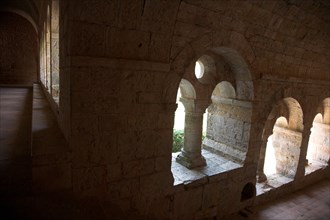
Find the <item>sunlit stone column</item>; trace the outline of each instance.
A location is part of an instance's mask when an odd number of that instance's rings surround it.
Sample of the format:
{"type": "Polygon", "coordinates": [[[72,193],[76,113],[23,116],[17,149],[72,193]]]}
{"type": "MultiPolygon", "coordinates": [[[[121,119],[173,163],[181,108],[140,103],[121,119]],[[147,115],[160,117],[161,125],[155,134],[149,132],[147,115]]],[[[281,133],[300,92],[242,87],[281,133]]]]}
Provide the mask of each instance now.
{"type": "Polygon", "coordinates": [[[264,170],[265,155],[268,142],[266,138],[265,140],[262,140],[261,146],[259,159],[258,164],[257,174],[258,178],[258,183],[263,182],[267,180],[267,176],[265,175],[264,170]]]}
{"type": "Polygon", "coordinates": [[[295,177],[295,179],[299,179],[302,178],[305,174],[305,166],[308,165],[308,161],[306,157],[307,153],[308,145],[311,132],[311,127],[309,127],[305,126],[304,130],[303,130],[301,143],[300,150],[299,160],[297,170],[295,177]]]}
{"type": "Polygon", "coordinates": [[[177,156],[176,161],[181,164],[190,169],[193,168],[206,165],[205,159],[201,153],[202,139],[203,119],[203,115],[208,105],[206,102],[187,99],[181,97],[181,101],[185,107],[185,117],[184,140],[184,145],[182,149],[180,154],[177,156]]]}

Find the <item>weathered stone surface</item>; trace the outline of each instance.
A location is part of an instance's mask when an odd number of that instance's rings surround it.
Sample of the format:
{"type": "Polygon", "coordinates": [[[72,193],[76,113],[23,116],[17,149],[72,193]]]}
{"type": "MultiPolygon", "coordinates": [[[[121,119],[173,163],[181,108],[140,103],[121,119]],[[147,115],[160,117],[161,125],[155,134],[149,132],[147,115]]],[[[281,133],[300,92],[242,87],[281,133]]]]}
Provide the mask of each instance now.
{"type": "Polygon", "coordinates": [[[187,218],[187,216],[194,216],[194,214],[193,213],[200,209],[202,204],[203,189],[201,188],[197,188],[191,190],[176,194],[174,200],[174,205],[175,209],[174,211],[174,215],[180,217],[187,218]],[[191,212],[186,212],[187,208],[191,212]]]}
{"type": "MultiPolygon", "coordinates": [[[[329,29],[329,8],[324,1],[277,1],[151,0],[142,1],[116,0],[72,0],[59,2],[59,15],[47,15],[48,1],[42,1],[38,7],[30,7],[38,11],[36,18],[39,40],[36,35],[31,42],[39,42],[40,56],[22,56],[22,62],[32,57],[40,63],[40,80],[49,99],[56,119],[50,124],[58,122],[69,144],[65,151],[61,151],[64,145],[53,145],[45,131],[33,134],[40,143],[34,143],[32,149],[37,150],[33,163],[34,179],[42,184],[35,187],[40,189],[51,180],[50,187],[71,189],[78,195],[91,195],[102,204],[105,213],[112,218],[124,219],[121,214],[127,213],[127,219],[205,219],[222,218],[249,205],[266,201],[324,178],[329,172],[329,129],[325,128],[330,122],[329,105],[323,102],[329,96],[329,62],[330,58],[329,29]],[[191,96],[186,96],[186,107],[185,151],[187,162],[205,166],[189,169],[178,164],[171,153],[173,142],[173,129],[178,88],[182,79],[189,82],[193,91],[191,96]],[[267,138],[272,134],[276,137],[274,141],[278,173],[268,178],[268,182],[273,188],[263,194],[241,202],[242,189],[248,182],[254,185],[257,175],[262,176],[267,138]],[[313,124],[313,119],[318,112],[322,114],[322,120],[314,128],[320,136],[311,135],[310,139],[319,152],[312,155],[319,166],[307,166],[305,170],[309,131],[313,124]],[[197,60],[205,63],[205,81],[196,79],[194,67],[197,60]],[[202,149],[202,113],[207,109],[208,126],[202,149]],[[215,86],[223,82],[230,84],[231,91],[220,90],[214,93],[215,86]],[[285,117],[288,123],[278,131],[276,121],[280,117],[285,117]],[[58,100],[51,99],[58,92],[58,100]]],[[[11,57],[3,55],[0,64],[6,66],[0,71],[9,82],[15,81],[7,74],[22,63],[10,64],[11,57]]],[[[5,47],[9,40],[5,37],[0,47],[5,47]]],[[[24,39],[19,39],[18,45],[32,36],[28,36],[24,39]]],[[[44,125],[38,124],[40,129],[47,129],[44,125]]],[[[51,129],[46,132],[55,133],[51,129]]]]}

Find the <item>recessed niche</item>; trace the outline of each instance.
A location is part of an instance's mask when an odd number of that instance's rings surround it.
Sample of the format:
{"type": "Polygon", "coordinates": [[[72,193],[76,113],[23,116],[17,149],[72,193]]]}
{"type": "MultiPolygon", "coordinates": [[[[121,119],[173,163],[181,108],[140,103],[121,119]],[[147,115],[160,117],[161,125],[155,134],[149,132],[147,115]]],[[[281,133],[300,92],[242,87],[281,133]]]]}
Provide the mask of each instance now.
{"type": "Polygon", "coordinates": [[[255,184],[253,184],[249,182],[249,183],[246,184],[243,189],[241,193],[241,201],[244,201],[254,197],[256,194],[256,189],[254,185],[255,184]]]}

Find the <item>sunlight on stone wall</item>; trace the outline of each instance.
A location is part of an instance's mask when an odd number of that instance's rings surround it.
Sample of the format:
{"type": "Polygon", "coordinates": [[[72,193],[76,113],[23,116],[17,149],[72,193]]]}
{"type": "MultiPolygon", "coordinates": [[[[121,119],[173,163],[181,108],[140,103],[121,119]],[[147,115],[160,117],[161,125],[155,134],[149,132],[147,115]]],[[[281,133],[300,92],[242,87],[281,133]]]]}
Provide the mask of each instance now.
{"type": "Polygon", "coordinates": [[[273,142],[273,135],[271,135],[268,139],[266,150],[265,159],[264,169],[264,173],[267,175],[271,175],[276,173],[276,165],[275,154],[272,142],[273,142]]]}

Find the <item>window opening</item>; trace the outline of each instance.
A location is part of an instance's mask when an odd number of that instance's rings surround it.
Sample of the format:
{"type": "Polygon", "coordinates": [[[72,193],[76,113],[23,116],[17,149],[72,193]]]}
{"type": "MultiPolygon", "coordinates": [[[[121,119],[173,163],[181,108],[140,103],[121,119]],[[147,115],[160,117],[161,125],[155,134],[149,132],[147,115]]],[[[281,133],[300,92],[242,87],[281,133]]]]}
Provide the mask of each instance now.
{"type": "Polygon", "coordinates": [[[48,91],[50,92],[51,90],[51,53],[51,43],[50,22],[50,8],[49,4],[47,8],[46,25],[46,82],[45,86],[48,91]]]}
{"type": "Polygon", "coordinates": [[[230,82],[224,81],[216,86],[211,96],[212,103],[207,110],[207,127],[206,136],[203,145],[204,148],[220,155],[226,160],[233,162],[233,166],[227,166],[226,170],[237,168],[237,164],[242,165],[245,159],[248,143],[250,126],[251,106],[250,102],[240,101],[236,100],[235,90],[230,82]]]}
{"type": "MultiPolygon", "coordinates": [[[[268,176],[278,173],[276,171],[276,153],[273,144],[273,143],[278,140],[274,140],[274,134],[273,134],[269,136],[267,143],[265,157],[264,169],[264,173],[267,177],[268,176]]],[[[279,117],[276,121],[274,127],[280,127],[284,128],[288,126],[288,123],[285,117],[279,117]]],[[[277,130],[273,130],[273,133],[274,131],[276,136],[277,134],[277,130]]],[[[282,156],[278,154],[278,158],[280,156],[282,156]]]]}
{"type": "Polygon", "coordinates": [[[204,66],[202,62],[198,61],[196,61],[195,66],[195,75],[197,78],[198,79],[202,78],[204,74],[204,66]]]}
{"type": "Polygon", "coordinates": [[[179,87],[177,94],[176,102],[177,104],[177,108],[175,112],[175,118],[173,132],[173,144],[172,153],[180,152],[181,148],[182,149],[184,142],[184,120],[185,116],[184,107],[181,101],[180,102],[181,95],[181,91],[179,87]]]}
{"type": "Polygon", "coordinates": [[[268,138],[267,143],[264,144],[267,146],[260,146],[266,148],[264,157],[263,168],[263,173],[258,173],[259,177],[257,188],[258,195],[259,195],[289,182],[293,181],[297,168],[299,160],[300,151],[298,150],[301,143],[301,133],[290,129],[286,118],[282,116],[278,117],[273,127],[273,133],[268,138]]]}
{"type": "Polygon", "coordinates": [[[53,98],[56,103],[60,102],[59,101],[59,91],[60,93],[59,86],[59,80],[60,82],[59,75],[59,7],[58,0],[53,0],[52,3],[51,24],[51,91],[50,91],[53,98]]]}
{"type": "Polygon", "coordinates": [[[265,156],[264,173],[266,176],[270,176],[271,175],[276,174],[276,164],[275,151],[273,145],[273,135],[270,135],[268,139],[267,144],[265,156]]]}

